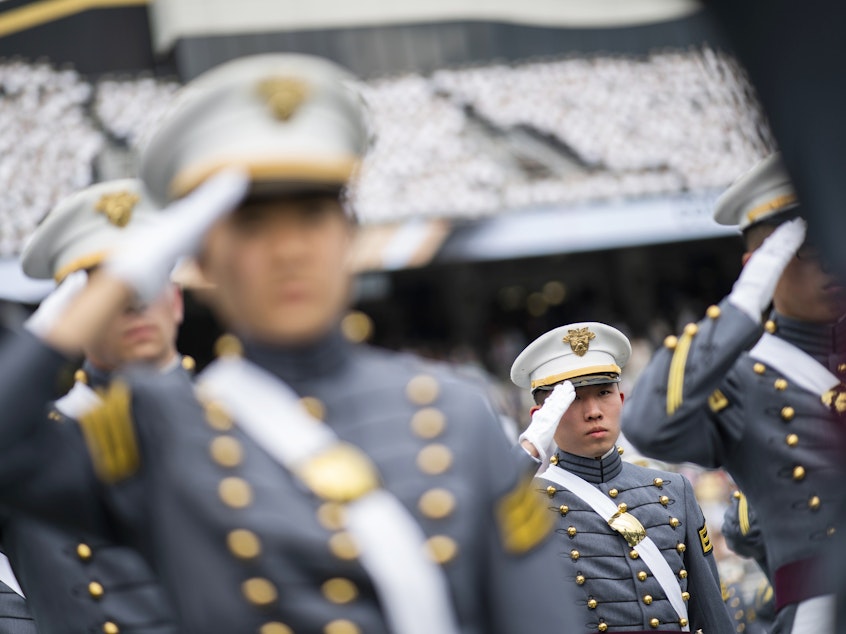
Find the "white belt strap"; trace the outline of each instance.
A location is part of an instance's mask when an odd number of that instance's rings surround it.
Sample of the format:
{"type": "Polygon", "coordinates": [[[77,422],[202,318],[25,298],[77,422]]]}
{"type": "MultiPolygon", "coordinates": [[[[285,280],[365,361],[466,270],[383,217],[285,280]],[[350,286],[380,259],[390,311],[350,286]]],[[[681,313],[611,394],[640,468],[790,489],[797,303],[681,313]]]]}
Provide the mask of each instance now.
{"type": "Polygon", "coordinates": [[[764,334],[750,351],[750,356],[776,369],[797,384],[810,392],[821,395],[839,384],[839,379],[815,359],[797,347],[782,339],[768,333],[764,334]]]}
{"type": "Polygon", "coordinates": [[[73,386],[69,392],[55,402],[55,406],[60,412],[73,419],[79,419],[80,416],[97,406],[101,403],[101,398],[87,385],[81,382],[77,381],[73,386]]]}
{"type": "MultiPolygon", "coordinates": [[[[654,575],[680,619],[688,620],[687,606],[682,596],[681,589],[672,570],[660,550],[647,535],[636,546],[637,553],[654,575]]],[[[550,466],[540,477],[551,481],[562,486],[583,500],[598,514],[610,524],[613,517],[618,514],[618,507],[598,489],[580,477],[566,470],[556,466],[550,466]]],[[[689,631],[689,625],[684,625],[681,631],[689,631]]]]}
{"type": "MultiPolygon", "coordinates": [[[[404,506],[387,491],[378,488],[347,504],[347,526],[360,550],[360,561],[371,577],[382,602],[391,631],[397,634],[458,634],[458,629],[444,573],[426,554],[425,537],[422,530],[404,506]]],[[[313,419],[299,404],[296,395],[283,383],[257,366],[239,358],[222,358],[210,365],[198,379],[199,392],[220,401],[228,410],[242,430],[282,466],[296,474],[301,466],[314,456],[337,444],[339,440],[331,428],[313,419]]]]}
{"type": "Polygon", "coordinates": [[[836,604],[834,595],[823,595],[804,600],[798,604],[791,629],[789,634],[833,634],[835,630],[835,620],[836,604]]]}

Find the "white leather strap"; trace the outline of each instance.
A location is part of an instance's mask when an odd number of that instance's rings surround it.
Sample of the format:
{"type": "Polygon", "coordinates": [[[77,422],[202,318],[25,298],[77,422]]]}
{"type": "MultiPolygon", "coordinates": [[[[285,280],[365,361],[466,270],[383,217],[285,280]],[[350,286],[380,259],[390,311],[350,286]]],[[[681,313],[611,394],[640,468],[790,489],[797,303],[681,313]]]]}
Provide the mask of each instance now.
{"type": "MultiPolygon", "coordinates": [[[[641,559],[652,572],[680,619],[688,619],[687,607],[682,595],[681,589],[672,570],[658,548],[647,535],[635,548],[641,559]]],[[[540,477],[553,482],[567,489],[585,502],[598,514],[608,522],[619,511],[618,507],[597,488],[575,474],[556,466],[550,466],[540,477]]],[[[685,625],[681,631],[689,631],[689,626],[685,625]]]]}
{"type": "MultiPolygon", "coordinates": [[[[425,538],[422,530],[406,508],[392,495],[383,489],[377,489],[346,505],[348,528],[360,550],[360,561],[371,577],[381,600],[390,629],[395,634],[459,634],[444,572],[426,555],[425,538]]],[[[332,429],[312,418],[301,406],[295,393],[282,382],[259,367],[240,358],[222,358],[210,365],[199,377],[198,388],[201,393],[220,401],[229,411],[238,426],[283,467],[296,474],[298,465],[339,441],[332,429]]]]}
{"type": "Polygon", "coordinates": [[[776,369],[785,376],[808,391],[820,395],[840,384],[838,378],[815,359],[797,347],[782,339],[765,332],[750,352],[751,357],[776,369]]]}
{"type": "Polygon", "coordinates": [[[823,595],[804,600],[798,604],[791,629],[789,634],[833,634],[835,630],[835,620],[836,604],[834,595],[823,595]]]}
{"type": "Polygon", "coordinates": [[[60,412],[73,419],[78,419],[83,414],[97,406],[101,403],[100,397],[87,385],[81,382],[77,381],[73,386],[69,392],[55,402],[54,405],[60,412]]]}

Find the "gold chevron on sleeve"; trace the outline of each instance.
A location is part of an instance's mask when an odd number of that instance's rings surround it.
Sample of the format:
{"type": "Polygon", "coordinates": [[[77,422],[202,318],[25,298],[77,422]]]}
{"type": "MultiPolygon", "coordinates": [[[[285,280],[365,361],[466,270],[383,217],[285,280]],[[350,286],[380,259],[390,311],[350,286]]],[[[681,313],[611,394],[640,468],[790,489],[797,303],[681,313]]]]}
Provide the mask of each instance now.
{"type": "Polygon", "coordinates": [[[128,478],[138,470],[140,463],[138,448],[130,407],[131,395],[128,385],[121,381],[114,381],[102,396],[102,403],[95,409],[81,416],[79,421],[95,472],[101,481],[111,484],[128,478]]]}
{"type": "Polygon", "coordinates": [[[504,547],[509,553],[518,554],[527,552],[543,541],[551,532],[554,522],[553,514],[548,510],[544,501],[532,485],[532,478],[525,478],[516,487],[502,497],[498,504],[496,514],[504,547]]]}
{"type": "Polygon", "coordinates": [[[693,335],[686,330],[676,345],[670,365],[668,377],[666,410],[668,415],[674,414],[682,404],[683,400],[683,392],[685,369],[693,335]]]}

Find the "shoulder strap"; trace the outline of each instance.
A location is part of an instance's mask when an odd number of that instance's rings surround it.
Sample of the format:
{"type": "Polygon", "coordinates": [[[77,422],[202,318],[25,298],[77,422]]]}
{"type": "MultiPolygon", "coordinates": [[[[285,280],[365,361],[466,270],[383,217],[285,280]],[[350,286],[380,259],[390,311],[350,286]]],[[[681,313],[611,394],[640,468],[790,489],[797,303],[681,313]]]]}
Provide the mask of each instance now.
{"type": "Polygon", "coordinates": [[[821,395],[839,384],[839,380],[830,371],[808,354],[785,340],[765,332],[757,343],[750,351],[750,356],[774,368],[808,391],[821,395]]]}
{"type": "MultiPolygon", "coordinates": [[[[584,501],[614,529],[622,534],[637,551],[641,559],[653,573],[680,619],[688,620],[687,606],[682,596],[681,589],[668,563],[652,540],[647,536],[644,528],[640,526],[640,535],[632,540],[631,532],[625,529],[633,523],[621,523],[616,520],[622,516],[628,516],[640,525],[629,513],[620,513],[618,507],[598,489],[575,474],[556,466],[550,466],[540,477],[561,485],[584,501]]],[[[685,625],[681,631],[689,631],[689,626],[685,625]]]]}
{"type": "Polygon", "coordinates": [[[444,572],[425,553],[425,535],[407,509],[391,494],[379,486],[378,474],[366,454],[356,447],[340,441],[329,426],[317,422],[300,405],[293,391],[275,377],[253,364],[239,358],[223,358],[216,361],[201,374],[198,383],[198,394],[218,401],[227,409],[241,429],[281,465],[293,473],[318,497],[346,504],[348,527],[360,550],[360,561],[371,577],[382,602],[391,631],[396,634],[459,634],[444,572]]]}

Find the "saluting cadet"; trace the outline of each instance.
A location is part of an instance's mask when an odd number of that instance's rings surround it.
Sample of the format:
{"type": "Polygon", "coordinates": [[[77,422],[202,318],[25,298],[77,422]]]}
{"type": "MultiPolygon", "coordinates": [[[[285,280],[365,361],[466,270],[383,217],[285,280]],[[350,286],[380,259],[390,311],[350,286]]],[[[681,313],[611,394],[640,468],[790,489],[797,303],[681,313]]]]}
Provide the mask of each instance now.
{"type": "MultiPolygon", "coordinates": [[[[147,564],[136,551],[78,530],[64,531],[19,513],[6,516],[1,529],[3,543],[40,633],[67,634],[136,632],[159,633],[176,632],[167,597],[147,564]]],[[[155,222],[158,218],[137,180],[125,179],[98,184],[76,193],[59,202],[34,232],[22,255],[22,268],[29,277],[62,281],[71,274],[75,277],[44,301],[25,326],[37,333],[49,327],[71,296],[85,285],[87,270],[97,267],[128,228],[155,222]]],[[[191,366],[191,360],[178,354],[175,347],[177,329],[182,317],[181,293],[171,284],[153,302],[128,304],[123,312],[111,319],[85,347],[85,359],[72,390],[49,407],[44,401],[42,414],[49,425],[72,426],[80,415],[97,404],[114,371],[129,363],[143,363],[161,372],[168,380],[189,381],[181,365],[191,366]]],[[[54,390],[59,382],[56,371],[32,377],[47,390],[54,390]]],[[[13,406],[4,416],[15,416],[13,406]]],[[[15,372],[14,364],[3,371],[15,372]]],[[[3,356],[2,364],[11,360],[3,356]]]]}
{"type": "MultiPolygon", "coordinates": [[[[17,343],[18,373],[0,386],[0,404],[8,403],[26,375],[55,371],[65,355],[77,351],[107,317],[135,295],[145,298],[158,289],[176,257],[202,246],[198,263],[215,288],[215,308],[238,337],[221,342],[222,357],[204,371],[195,387],[137,371],[111,384],[104,405],[80,417],[81,439],[60,426],[33,435],[32,426],[0,427],[0,445],[17,444],[16,454],[43,461],[62,442],[65,469],[28,468],[25,487],[0,490],[0,496],[41,513],[56,504],[57,521],[83,523],[139,546],[154,565],[176,608],[184,632],[222,633],[425,634],[579,631],[562,599],[568,593],[560,569],[548,567],[558,548],[552,538],[553,517],[541,506],[528,478],[522,480],[492,407],[473,384],[407,356],[372,349],[344,338],[341,320],[347,303],[352,222],[341,203],[342,192],[367,144],[362,106],[347,84],[351,76],[326,60],[298,55],[269,55],[233,61],[197,79],[146,147],[141,174],[158,201],[182,197],[164,212],[165,229],[138,233],[105,263],[41,340],[24,337],[17,343]]],[[[31,407],[29,395],[17,407],[31,407]]]]}
{"type": "Polygon", "coordinates": [[[747,244],[743,270],[727,299],[708,309],[705,320],[686,326],[681,336],[668,338],[641,376],[623,416],[623,429],[628,439],[645,454],[664,460],[695,462],[706,467],[723,466],[739,486],[758,516],[768,570],[772,576],[777,610],[774,632],[831,632],[832,597],[818,566],[836,529],[837,510],[844,496],[840,466],[840,428],[846,405],[846,389],[841,382],[846,373],[846,293],[844,287],[824,265],[816,248],[804,242],[805,228],[797,198],[778,156],[772,155],[730,187],[720,199],[714,216],[719,222],[739,225],[747,244]],[[772,301],[774,311],[762,325],[762,314],[772,301]]]}
{"type": "Polygon", "coordinates": [[[536,404],[531,424],[521,436],[521,445],[543,464],[539,477],[550,512],[555,516],[562,561],[583,612],[576,621],[589,632],[678,631],[728,632],[735,631],[722,598],[719,578],[705,520],[690,483],[682,475],[625,463],[617,446],[624,395],[619,391],[620,373],[631,355],[630,341],[618,330],[601,323],[583,322],[554,328],[531,343],[515,360],[511,370],[512,381],[520,387],[531,389],[536,404]]]}

